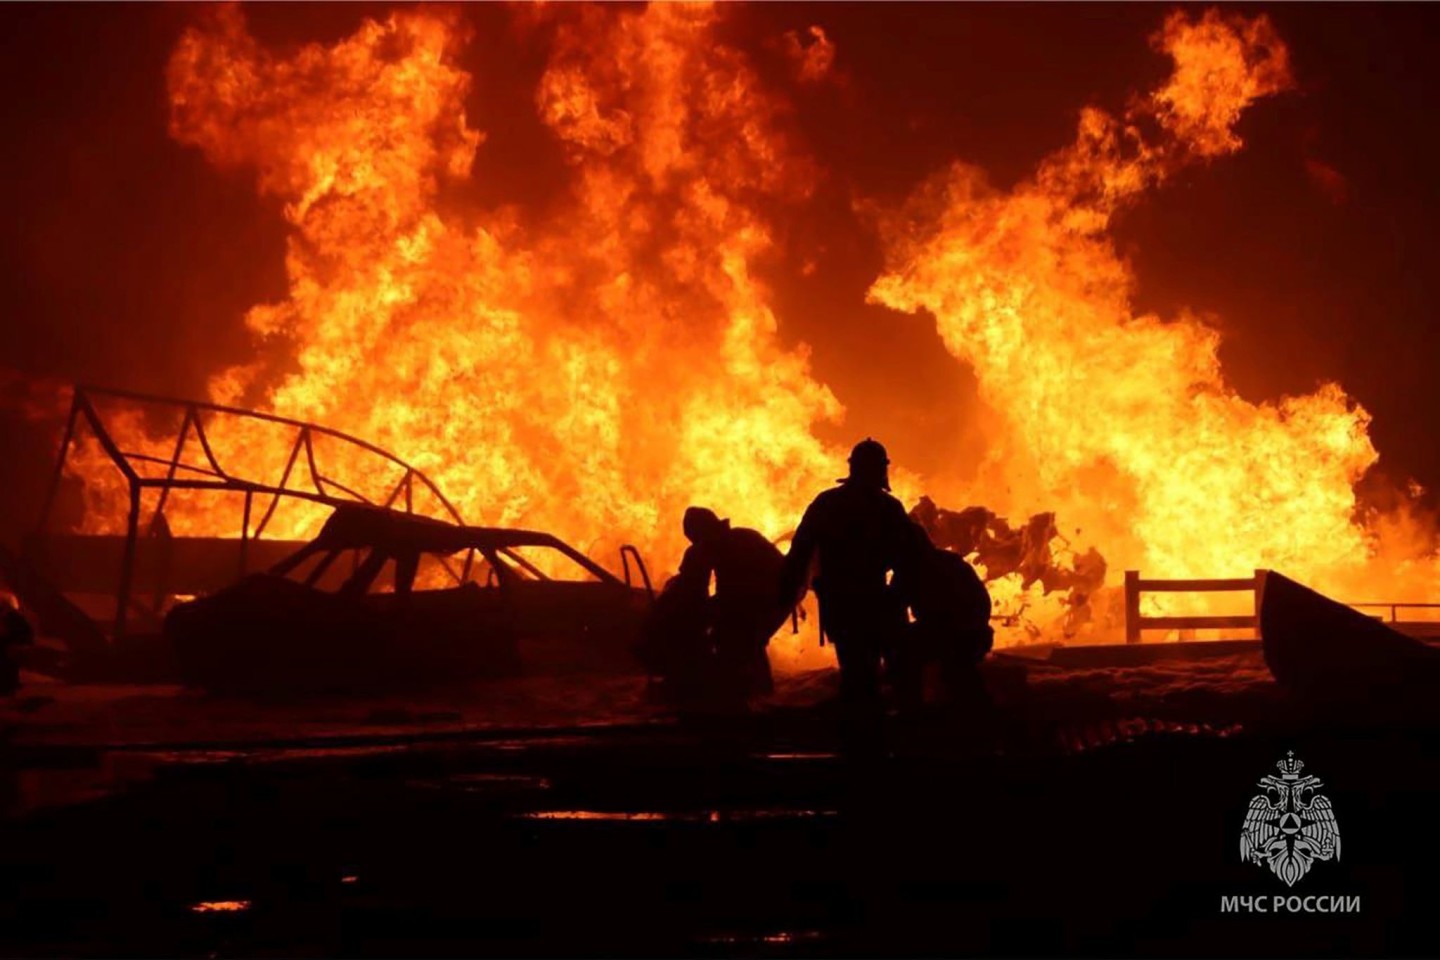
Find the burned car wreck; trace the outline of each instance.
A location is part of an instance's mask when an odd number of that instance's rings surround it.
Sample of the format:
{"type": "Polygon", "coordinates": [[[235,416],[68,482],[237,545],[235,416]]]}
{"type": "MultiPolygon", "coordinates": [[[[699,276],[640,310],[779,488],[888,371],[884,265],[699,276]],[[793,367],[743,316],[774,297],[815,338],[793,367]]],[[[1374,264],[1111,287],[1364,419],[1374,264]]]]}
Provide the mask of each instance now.
{"type": "Polygon", "coordinates": [[[358,504],[337,506],[315,539],[272,567],[213,594],[176,605],[165,618],[164,631],[185,682],[209,689],[240,692],[345,691],[440,683],[529,672],[624,671],[638,669],[631,651],[651,599],[648,575],[634,547],[621,548],[627,580],[632,555],[644,586],[631,586],[558,538],[542,532],[465,526],[358,504]]]}

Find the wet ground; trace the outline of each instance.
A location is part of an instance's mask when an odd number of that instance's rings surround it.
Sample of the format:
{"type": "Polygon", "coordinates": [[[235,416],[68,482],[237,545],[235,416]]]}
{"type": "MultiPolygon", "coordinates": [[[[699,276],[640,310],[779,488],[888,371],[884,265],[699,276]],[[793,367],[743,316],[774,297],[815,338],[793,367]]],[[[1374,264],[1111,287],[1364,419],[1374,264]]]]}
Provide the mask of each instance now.
{"type": "Polygon", "coordinates": [[[1380,726],[1290,709],[1257,672],[1211,666],[1148,665],[1143,672],[1033,670],[1028,684],[1010,684],[991,718],[931,716],[918,725],[889,721],[885,757],[858,761],[839,752],[827,673],[786,677],[775,700],[745,717],[680,717],[646,700],[643,682],[621,678],[464,691],[422,700],[252,704],[206,698],[167,688],[33,690],[11,715],[8,815],[0,829],[0,952],[13,955],[924,955],[969,953],[1130,955],[1435,954],[1440,945],[1431,916],[1440,858],[1440,736],[1427,728],[1380,726]],[[1237,855],[1240,825],[1257,780],[1291,749],[1323,780],[1344,837],[1341,862],[1320,863],[1292,889],[1237,855]],[[1359,913],[1222,913],[1222,896],[1358,895],[1359,913]]]}

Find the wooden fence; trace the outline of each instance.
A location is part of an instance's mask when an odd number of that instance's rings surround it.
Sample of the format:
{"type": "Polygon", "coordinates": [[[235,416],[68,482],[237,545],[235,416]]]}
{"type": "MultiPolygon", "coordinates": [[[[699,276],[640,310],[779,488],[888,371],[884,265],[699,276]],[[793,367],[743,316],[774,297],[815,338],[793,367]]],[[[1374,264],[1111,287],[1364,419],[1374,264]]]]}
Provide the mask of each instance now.
{"type": "MultiPolygon", "coordinates": [[[[1131,570],[1125,573],[1125,626],[1127,643],[1140,643],[1142,631],[1153,629],[1249,629],[1249,638],[1258,638],[1260,592],[1265,570],[1256,570],[1251,578],[1216,579],[1142,579],[1139,572],[1131,570]],[[1145,617],[1140,614],[1140,598],[1143,593],[1170,592],[1198,593],[1207,592],[1245,592],[1252,592],[1252,614],[1246,615],[1145,617]]],[[[1400,619],[1400,610],[1412,611],[1440,609],[1438,603],[1383,601],[1345,604],[1380,620],[1400,632],[1419,638],[1440,638],[1440,619],[1400,619]],[[1388,611],[1388,615],[1368,612],[1376,609],[1388,611]]]]}
{"type": "Polygon", "coordinates": [[[1251,578],[1219,579],[1141,579],[1139,571],[1128,570],[1125,574],[1125,626],[1127,643],[1140,643],[1142,631],[1150,629],[1248,629],[1251,637],[1258,636],[1258,623],[1260,588],[1265,570],[1256,570],[1251,578]],[[1195,593],[1208,592],[1237,592],[1252,591],[1252,613],[1248,615],[1163,616],[1159,617],[1145,617],[1140,614],[1140,597],[1145,592],[1195,593]]]}

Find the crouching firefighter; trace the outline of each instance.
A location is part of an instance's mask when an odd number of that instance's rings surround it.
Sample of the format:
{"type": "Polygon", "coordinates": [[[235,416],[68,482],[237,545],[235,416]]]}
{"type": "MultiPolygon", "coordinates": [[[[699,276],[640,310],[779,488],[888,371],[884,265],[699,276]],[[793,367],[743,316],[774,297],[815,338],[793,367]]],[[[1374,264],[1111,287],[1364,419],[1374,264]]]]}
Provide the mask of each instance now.
{"type": "Polygon", "coordinates": [[[647,629],[647,646],[666,681],[679,696],[711,695],[731,702],[772,690],[772,677],[766,647],[791,611],[778,600],[783,554],[762,534],[750,528],[734,527],[707,508],[691,506],[684,514],[682,527],[691,545],[684,553],[678,574],[666,584],[647,629]]]}
{"type": "Polygon", "coordinates": [[[933,545],[923,527],[912,524],[913,547],[905,564],[898,570],[893,583],[900,601],[908,607],[912,617],[887,660],[887,670],[899,708],[911,711],[922,704],[925,665],[938,663],[946,696],[953,705],[977,705],[986,697],[978,666],[993,646],[993,628],[989,625],[992,603],[987,588],[972,566],[957,553],[933,545]]]}

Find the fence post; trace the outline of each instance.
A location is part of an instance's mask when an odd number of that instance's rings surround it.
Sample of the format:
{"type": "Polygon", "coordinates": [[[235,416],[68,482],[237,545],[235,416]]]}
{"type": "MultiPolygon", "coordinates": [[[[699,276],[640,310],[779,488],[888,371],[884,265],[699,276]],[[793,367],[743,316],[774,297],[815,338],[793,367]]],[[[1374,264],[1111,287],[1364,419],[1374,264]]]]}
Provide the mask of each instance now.
{"type": "Polygon", "coordinates": [[[1139,571],[1128,569],[1125,573],[1125,622],[1126,644],[1132,644],[1139,643],[1141,639],[1140,622],[1139,587],[1139,571]]]}
{"type": "Polygon", "coordinates": [[[1254,581],[1252,593],[1253,599],[1254,631],[1255,636],[1259,637],[1260,627],[1260,619],[1263,588],[1266,570],[1262,569],[1254,569],[1254,581]]]}

